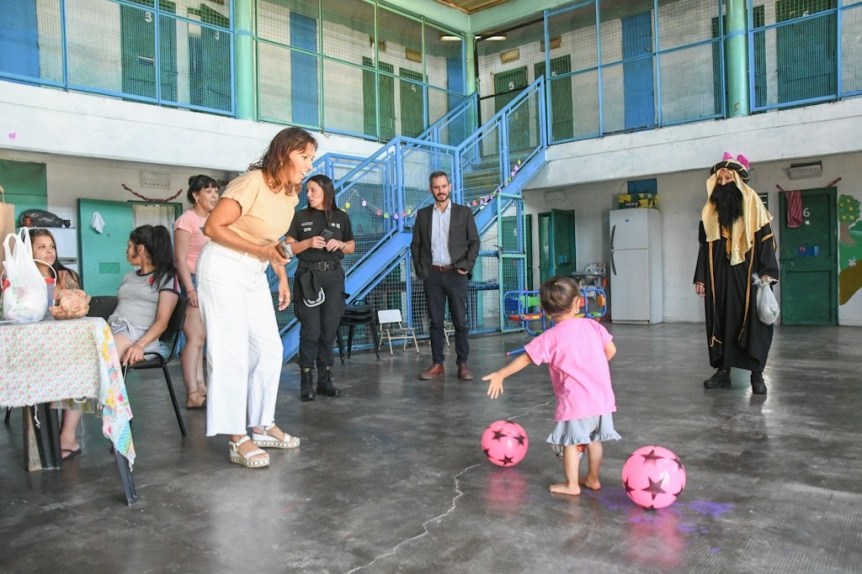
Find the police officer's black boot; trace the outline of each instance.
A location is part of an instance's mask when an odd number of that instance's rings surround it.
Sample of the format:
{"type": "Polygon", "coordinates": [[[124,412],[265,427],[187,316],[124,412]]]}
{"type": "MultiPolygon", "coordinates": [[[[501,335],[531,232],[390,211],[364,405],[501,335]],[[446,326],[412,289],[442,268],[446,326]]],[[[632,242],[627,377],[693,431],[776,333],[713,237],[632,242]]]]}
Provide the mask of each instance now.
{"type": "Polygon", "coordinates": [[[317,391],[318,394],[329,397],[341,397],[341,390],[337,388],[332,384],[331,377],[331,371],[330,367],[318,368],[317,391]]]}
{"type": "Polygon", "coordinates": [[[301,401],[312,401],[316,399],[316,395],[313,386],[313,369],[303,367],[301,370],[301,384],[300,395],[301,401]]]}

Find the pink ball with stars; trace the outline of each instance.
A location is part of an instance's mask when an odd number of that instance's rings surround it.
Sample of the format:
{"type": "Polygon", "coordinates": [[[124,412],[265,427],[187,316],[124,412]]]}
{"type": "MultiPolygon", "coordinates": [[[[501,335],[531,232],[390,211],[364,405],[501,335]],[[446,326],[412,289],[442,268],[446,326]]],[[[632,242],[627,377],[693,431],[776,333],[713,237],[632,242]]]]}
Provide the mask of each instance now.
{"type": "Polygon", "coordinates": [[[658,509],[666,507],[675,502],[685,487],[686,479],[686,472],[678,456],[668,449],[658,446],[645,446],[635,450],[623,466],[622,473],[622,481],[627,494],[635,503],[644,508],[651,509],[658,509]]]}
{"type": "Polygon", "coordinates": [[[504,467],[513,466],[520,462],[525,456],[528,450],[529,442],[526,432],[519,424],[504,420],[499,420],[492,423],[483,433],[481,442],[483,451],[490,462],[498,466],[504,467]]]}

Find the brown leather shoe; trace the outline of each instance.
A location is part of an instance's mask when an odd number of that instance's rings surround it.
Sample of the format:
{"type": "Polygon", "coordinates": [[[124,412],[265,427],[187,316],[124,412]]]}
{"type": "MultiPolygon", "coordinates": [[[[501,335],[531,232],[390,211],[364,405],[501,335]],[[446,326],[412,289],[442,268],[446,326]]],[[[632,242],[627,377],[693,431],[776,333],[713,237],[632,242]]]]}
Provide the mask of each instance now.
{"type": "Polygon", "coordinates": [[[465,361],[458,366],[458,378],[466,381],[475,379],[468,366],[465,361]]]}
{"type": "Polygon", "coordinates": [[[443,365],[438,363],[434,363],[428,369],[424,371],[419,375],[419,379],[424,380],[430,380],[440,375],[444,374],[445,371],[443,365]]]}

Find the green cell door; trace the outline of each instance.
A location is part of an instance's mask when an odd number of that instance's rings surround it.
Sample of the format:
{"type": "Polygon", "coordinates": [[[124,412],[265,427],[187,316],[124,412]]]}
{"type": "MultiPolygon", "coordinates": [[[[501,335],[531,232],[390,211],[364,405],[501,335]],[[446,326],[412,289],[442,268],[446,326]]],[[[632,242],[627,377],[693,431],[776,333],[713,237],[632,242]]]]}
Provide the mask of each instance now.
{"type": "MultiPolygon", "coordinates": [[[[226,111],[231,110],[231,90],[230,35],[221,30],[205,27],[201,27],[201,48],[199,74],[199,85],[201,98],[200,105],[226,111]]],[[[226,29],[230,29],[230,19],[205,5],[200,4],[200,16],[202,22],[219,26],[226,29]]]]}
{"type": "Polygon", "coordinates": [[[84,290],[91,296],[102,295],[115,295],[124,275],[133,269],[126,259],[125,252],[129,236],[134,227],[134,217],[131,203],[125,202],[84,199],[78,199],[78,214],[80,242],[79,268],[84,290]],[[101,234],[90,227],[93,216],[97,211],[105,223],[101,234]]]}
{"type": "MultiPolygon", "coordinates": [[[[47,186],[46,163],[28,162],[0,159],[0,182],[5,190],[3,197],[5,202],[15,206],[15,224],[17,225],[20,214],[24,211],[33,209],[47,210],[47,186]]],[[[6,239],[0,236],[0,244],[6,239]]],[[[0,257],[3,257],[2,248],[0,248],[0,257]]]]}
{"type": "MultiPolygon", "coordinates": [[[[517,69],[494,74],[495,112],[498,112],[510,102],[519,95],[520,91],[528,86],[527,67],[522,67],[517,69]]],[[[509,116],[509,126],[508,133],[510,154],[529,149],[531,125],[529,114],[529,106],[523,104],[520,108],[509,116]]]]}
{"type": "MultiPolygon", "coordinates": [[[[570,139],[574,136],[573,124],[572,83],[571,75],[561,79],[556,77],[571,72],[571,59],[568,54],[551,60],[551,77],[546,79],[550,94],[550,103],[549,107],[552,125],[552,141],[555,142],[570,139]]],[[[535,77],[545,76],[545,62],[535,63],[535,77]]]]}
{"type": "MultiPolygon", "coordinates": [[[[154,5],[154,0],[128,0],[146,8],[140,9],[124,5],[120,5],[121,17],[122,87],[124,93],[156,98],[155,37],[155,13],[151,9],[154,5]]],[[[177,101],[176,20],[168,16],[161,16],[159,22],[159,47],[161,100],[177,101]]],[[[176,13],[176,4],[167,0],[160,0],[159,7],[163,12],[176,13]]]]}
{"type": "Polygon", "coordinates": [[[408,137],[416,137],[425,130],[423,86],[418,82],[422,82],[423,78],[422,74],[408,69],[400,68],[399,72],[402,78],[406,78],[413,81],[400,80],[400,87],[401,134],[408,137]]]}
{"type": "MultiPolygon", "coordinates": [[[[379,62],[379,72],[387,72],[378,74],[370,70],[363,70],[363,98],[364,120],[364,133],[376,137],[382,141],[388,141],[395,137],[395,114],[394,91],[394,79],[391,75],[394,71],[394,67],[390,64],[379,62]],[[379,105],[380,128],[378,134],[377,123],[377,113],[378,101],[379,105]]],[[[373,67],[373,59],[363,56],[362,61],[363,66],[373,67]]]]}
{"type": "MultiPolygon", "coordinates": [[[[778,27],[776,33],[778,92],[779,102],[789,102],[812,98],[834,95],[837,89],[836,41],[837,35],[835,13],[828,15],[778,27]]],[[[835,0],[779,0],[776,4],[776,21],[781,22],[835,8],[835,0]]]]}
{"type": "Polygon", "coordinates": [[[569,276],[577,270],[575,232],[575,211],[553,210],[549,213],[539,213],[540,277],[540,283],[554,276],[569,276]]]}
{"type": "Polygon", "coordinates": [[[781,296],[781,322],[788,325],[837,325],[837,222],[835,189],[802,190],[803,220],[801,227],[787,228],[786,207],[786,198],[784,194],[779,195],[780,232],[781,296]]]}

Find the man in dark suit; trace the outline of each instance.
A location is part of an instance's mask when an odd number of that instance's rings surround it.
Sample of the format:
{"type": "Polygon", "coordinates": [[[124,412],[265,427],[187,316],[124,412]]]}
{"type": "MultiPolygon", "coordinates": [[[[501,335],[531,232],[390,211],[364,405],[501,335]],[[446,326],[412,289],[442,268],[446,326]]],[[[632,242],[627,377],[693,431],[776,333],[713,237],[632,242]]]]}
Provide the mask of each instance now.
{"type": "Polygon", "coordinates": [[[423,380],[429,380],[444,373],[444,312],[447,298],[451,317],[455,330],[455,348],[457,357],[458,377],[462,380],[472,380],[473,376],[467,363],[469,352],[467,313],[468,280],[478,255],[480,243],[478,232],[472,211],[469,207],[452,203],[450,199],[450,183],[447,173],[435,170],[429,177],[430,191],[435,200],[434,204],[421,209],[417,212],[411,245],[411,252],[416,275],[423,281],[429,318],[433,364],[418,376],[423,380]]]}

